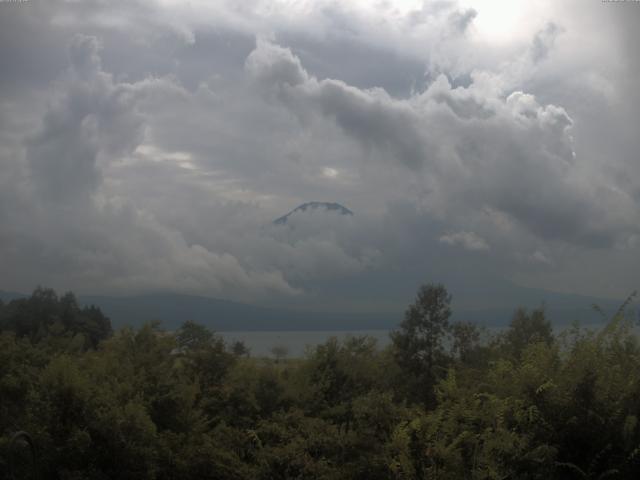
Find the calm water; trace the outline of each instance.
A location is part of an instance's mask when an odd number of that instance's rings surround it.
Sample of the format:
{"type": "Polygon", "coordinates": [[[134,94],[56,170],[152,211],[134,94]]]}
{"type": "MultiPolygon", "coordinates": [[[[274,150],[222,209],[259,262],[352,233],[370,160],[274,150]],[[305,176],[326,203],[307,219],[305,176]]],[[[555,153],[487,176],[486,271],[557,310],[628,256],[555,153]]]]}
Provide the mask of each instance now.
{"type": "Polygon", "coordinates": [[[329,338],[334,336],[341,340],[351,336],[369,336],[376,339],[378,347],[382,348],[390,343],[389,330],[362,330],[360,331],[269,331],[264,332],[260,331],[218,332],[228,342],[239,340],[243,341],[250,350],[252,356],[271,356],[271,349],[276,346],[281,346],[287,348],[289,357],[302,357],[307,346],[313,347],[326,342],[329,338]]]}
{"type": "MultiPolygon", "coordinates": [[[[250,350],[252,356],[273,356],[271,349],[277,346],[286,348],[288,352],[287,357],[302,357],[307,347],[314,347],[325,342],[331,337],[337,337],[340,341],[350,336],[368,336],[376,339],[378,348],[383,348],[390,343],[389,330],[357,330],[353,331],[237,331],[217,332],[228,342],[239,340],[243,341],[250,350]]],[[[485,331],[489,334],[499,333],[504,327],[488,327],[485,331]]],[[[603,323],[596,324],[584,324],[582,327],[596,330],[602,327],[603,323]]],[[[569,326],[567,325],[554,327],[556,335],[569,326]]]]}

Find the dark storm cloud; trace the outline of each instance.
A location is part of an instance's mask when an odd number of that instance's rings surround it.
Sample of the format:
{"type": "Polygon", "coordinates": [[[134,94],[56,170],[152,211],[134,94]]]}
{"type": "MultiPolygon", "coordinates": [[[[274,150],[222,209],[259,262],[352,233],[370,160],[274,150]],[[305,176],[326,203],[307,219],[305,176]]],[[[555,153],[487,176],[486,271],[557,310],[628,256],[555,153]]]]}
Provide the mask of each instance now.
{"type": "Polygon", "coordinates": [[[285,102],[290,104],[299,113],[320,111],[333,118],[347,132],[362,142],[365,147],[373,147],[382,149],[399,158],[409,166],[416,168],[426,159],[421,133],[413,127],[417,122],[411,109],[399,102],[394,102],[384,90],[374,89],[364,91],[348,85],[343,82],[330,79],[319,81],[308,74],[299,61],[289,50],[260,40],[258,46],[248,57],[245,66],[248,73],[261,87],[276,88],[276,95],[285,102]],[[311,101],[311,105],[304,104],[311,101]]]}
{"type": "Polygon", "coordinates": [[[627,272],[639,257],[637,118],[638,95],[632,80],[640,71],[631,46],[638,33],[632,16],[640,9],[614,12],[599,5],[540,6],[540,17],[522,24],[519,43],[497,44],[478,35],[483,6],[425,1],[417,10],[384,3],[300,2],[289,6],[275,2],[35,2],[10,12],[0,2],[0,62],[14,67],[0,69],[0,266],[6,274],[0,288],[25,290],[37,283],[95,292],[169,290],[248,299],[324,304],[332,300],[392,307],[425,278],[462,284],[509,276],[553,287],[590,291],[588,259],[596,259],[603,276],[625,267],[625,274],[607,292],[620,292],[638,276],[627,272]],[[338,201],[357,213],[349,219],[320,214],[299,219],[295,229],[273,229],[270,221],[307,200],[338,201]],[[602,34],[593,24],[610,22],[602,34]]]}
{"type": "Polygon", "coordinates": [[[389,157],[423,173],[437,184],[436,203],[445,206],[448,215],[456,217],[455,207],[466,210],[490,207],[504,212],[542,238],[596,246],[611,246],[619,234],[634,229],[632,222],[623,222],[619,225],[591,221],[602,216],[611,208],[633,214],[633,207],[625,197],[601,184],[598,178],[580,178],[583,173],[575,162],[570,132],[573,122],[563,108],[553,105],[540,105],[533,96],[516,91],[505,99],[478,95],[474,84],[467,88],[453,88],[442,76],[423,93],[406,100],[394,99],[379,89],[362,90],[334,80],[319,80],[309,75],[291,51],[261,40],[247,59],[246,71],[262,86],[300,115],[318,111],[336,121],[347,134],[357,138],[366,149],[377,148],[389,157]]]}
{"type": "MultiPolygon", "coordinates": [[[[381,87],[392,96],[406,97],[414,90],[420,89],[424,86],[425,61],[405,55],[403,51],[386,50],[371,45],[364,41],[360,42],[342,38],[334,38],[316,39],[300,33],[284,33],[277,36],[277,43],[294,46],[294,52],[301,60],[307,70],[319,78],[338,78],[351,85],[361,88],[381,87]]],[[[247,54],[255,47],[255,42],[251,38],[251,47],[247,54]]]]}

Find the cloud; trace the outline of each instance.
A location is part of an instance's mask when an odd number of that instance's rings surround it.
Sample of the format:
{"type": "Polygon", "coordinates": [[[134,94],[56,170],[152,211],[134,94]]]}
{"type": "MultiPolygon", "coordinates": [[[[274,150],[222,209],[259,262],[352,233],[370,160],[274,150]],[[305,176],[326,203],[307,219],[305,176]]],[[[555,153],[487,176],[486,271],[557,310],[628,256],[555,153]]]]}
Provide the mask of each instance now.
{"type": "Polygon", "coordinates": [[[245,62],[245,69],[250,76],[256,81],[258,85],[274,86],[295,86],[303,83],[308,80],[308,76],[306,72],[302,67],[300,60],[292,54],[290,50],[271,43],[262,39],[257,39],[257,47],[247,58],[245,62]]]}
{"type": "MultiPolygon", "coordinates": [[[[167,98],[182,90],[169,81],[146,79],[136,83],[119,82],[102,70],[98,40],[94,37],[79,35],[73,38],[69,48],[70,69],[56,82],[55,96],[47,109],[38,132],[26,140],[25,157],[34,204],[23,212],[28,218],[13,235],[26,237],[27,242],[15,244],[16,236],[8,240],[13,255],[4,262],[5,271],[18,272],[17,283],[23,287],[39,277],[39,281],[83,290],[100,289],[113,292],[164,290],[205,293],[237,298],[243,293],[257,297],[269,294],[296,295],[298,291],[288,284],[281,273],[271,266],[259,271],[249,268],[228,252],[212,251],[196,243],[187,242],[180,232],[159,222],[152,213],[135,207],[128,199],[115,196],[104,183],[106,173],[116,166],[133,158],[144,140],[145,115],[139,111],[154,97],[167,98]]],[[[168,155],[166,159],[185,168],[185,156],[168,155]]],[[[142,151],[154,156],[160,153],[152,148],[142,151]]]]}
{"type": "Polygon", "coordinates": [[[538,262],[549,265],[552,265],[553,263],[544,253],[538,250],[537,250],[531,255],[531,259],[536,262],[538,262]]]}
{"type": "Polygon", "coordinates": [[[27,159],[35,185],[47,201],[69,199],[79,195],[88,196],[101,184],[101,176],[97,163],[101,155],[106,160],[129,153],[142,139],[142,118],[135,110],[133,85],[114,83],[112,76],[102,71],[98,52],[99,44],[95,37],[77,35],[73,39],[69,48],[70,67],[65,76],[58,84],[56,94],[44,117],[40,131],[27,141],[27,159]]]}
{"type": "Polygon", "coordinates": [[[442,243],[453,246],[459,245],[460,246],[467,250],[474,251],[478,251],[489,250],[489,246],[483,238],[472,232],[461,231],[461,232],[452,233],[441,236],[439,240],[442,243]]]}
{"type": "Polygon", "coordinates": [[[465,32],[470,25],[476,17],[478,13],[475,9],[469,8],[463,11],[456,11],[450,14],[449,18],[451,22],[454,26],[459,32],[465,32]]]}
{"type": "Polygon", "coordinates": [[[399,303],[422,281],[466,282],[473,271],[480,286],[493,274],[544,287],[594,293],[624,291],[637,280],[638,219],[638,138],[634,129],[639,97],[632,81],[638,70],[632,50],[636,10],[617,10],[598,4],[544,2],[533,8],[514,0],[507,12],[482,3],[447,1],[409,5],[385,2],[191,2],[136,0],[112,2],[31,2],[0,17],[0,62],[13,67],[0,71],[0,267],[5,274],[0,288],[28,290],[38,283],[93,292],[171,290],[232,298],[334,305],[333,301],[355,299],[363,305],[399,303]],[[339,201],[357,213],[352,219],[317,216],[301,217],[295,231],[271,229],[270,221],[308,200],[339,201]],[[514,20],[512,36],[491,35],[487,27],[506,19],[514,20]],[[613,284],[593,286],[589,258],[613,284]],[[483,255],[460,255],[459,248],[474,248],[483,255]]]}
{"type": "Polygon", "coordinates": [[[280,99],[288,105],[300,116],[318,111],[334,119],[340,127],[357,139],[366,147],[376,147],[388,152],[403,160],[407,165],[417,167],[426,154],[423,150],[420,132],[414,128],[414,113],[408,106],[400,102],[394,102],[383,89],[360,90],[337,80],[318,80],[308,75],[297,58],[289,50],[267,42],[259,41],[255,50],[249,55],[245,67],[248,75],[262,87],[278,89],[280,99]]]}
{"type": "Polygon", "coordinates": [[[454,88],[442,74],[423,92],[406,99],[396,99],[379,89],[359,89],[338,80],[319,80],[305,71],[298,58],[282,47],[260,40],[245,65],[248,76],[265,88],[277,90],[279,101],[303,120],[313,114],[332,120],[349,136],[357,140],[366,151],[375,151],[384,163],[398,162],[408,167],[423,179],[427,194],[424,201],[430,203],[434,214],[448,217],[450,221],[474,211],[491,208],[505,213],[532,233],[546,240],[556,240],[593,246],[611,246],[618,236],[635,230],[632,219],[637,219],[637,210],[632,199],[602,183],[599,177],[582,168],[575,158],[571,133],[574,122],[562,107],[554,104],[541,105],[533,95],[517,91],[506,96],[491,76],[474,74],[470,86],[454,88]],[[592,221],[613,210],[625,213],[605,224],[592,221]]]}
{"type": "Polygon", "coordinates": [[[550,21],[543,29],[537,32],[533,39],[531,47],[531,56],[534,63],[540,62],[548,57],[549,53],[553,47],[556,39],[563,31],[562,28],[550,21]]]}

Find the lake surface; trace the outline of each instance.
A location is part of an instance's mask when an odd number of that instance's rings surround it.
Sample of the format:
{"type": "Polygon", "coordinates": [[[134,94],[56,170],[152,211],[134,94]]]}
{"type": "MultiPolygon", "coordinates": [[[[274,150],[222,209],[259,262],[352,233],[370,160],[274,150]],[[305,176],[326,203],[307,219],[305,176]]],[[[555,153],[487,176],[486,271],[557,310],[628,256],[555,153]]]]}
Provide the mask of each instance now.
{"type": "MultiPolygon", "coordinates": [[[[222,331],[216,332],[229,343],[238,340],[242,340],[250,350],[251,356],[273,356],[271,349],[277,346],[286,348],[288,352],[287,357],[303,357],[306,349],[325,343],[329,338],[334,337],[343,340],[350,336],[368,336],[376,339],[378,348],[383,348],[390,344],[389,330],[355,330],[353,331],[222,331]]],[[[604,326],[604,322],[582,324],[583,328],[596,330],[604,326]]],[[[490,335],[497,334],[506,327],[485,327],[485,332],[490,335]]],[[[557,335],[570,326],[568,325],[554,326],[554,330],[557,335]]]]}
{"type": "Polygon", "coordinates": [[[342,340],[350,336],[368,336],[376,339],[378,348],[382,348],[390,343],[389,330],[362,330],[358,331],[238,331],[216,332],[228,342],[242,340],[249,349],[252,356],[272,356],[271,349],[276,346],[285,347],[288,351],[288,357],[302,357],[307,347],[314,347],[325,342],[332,336],[342,340]]]}

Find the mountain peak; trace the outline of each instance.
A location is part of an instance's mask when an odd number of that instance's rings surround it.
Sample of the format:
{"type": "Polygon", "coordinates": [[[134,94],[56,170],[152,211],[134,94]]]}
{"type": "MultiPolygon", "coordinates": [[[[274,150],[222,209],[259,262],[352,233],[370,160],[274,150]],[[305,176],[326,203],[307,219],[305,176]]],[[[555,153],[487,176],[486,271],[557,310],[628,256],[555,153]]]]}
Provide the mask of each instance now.
{"type": "Polygon", "coordinates": [[[273,223],[277,225],[282,225],[287,223],[289,217],[295,213],[308,211],[319,210],[324,209],[322,210],[335,212],[341,215],[353,215],[353,212],[340,204],[333,202],[313,202],[308,202],[300,205],[285,215],[276,219],[273,223]]]}

